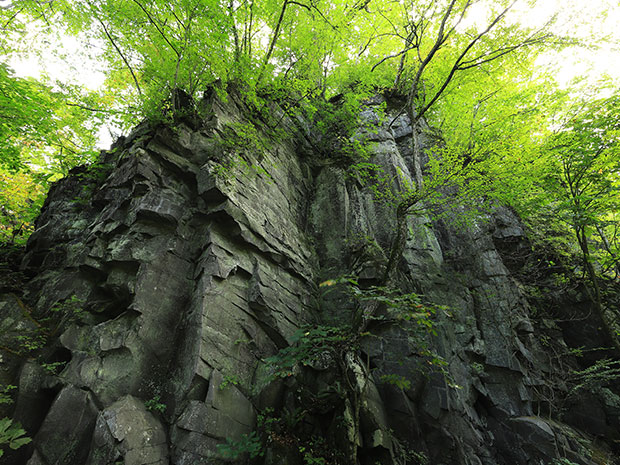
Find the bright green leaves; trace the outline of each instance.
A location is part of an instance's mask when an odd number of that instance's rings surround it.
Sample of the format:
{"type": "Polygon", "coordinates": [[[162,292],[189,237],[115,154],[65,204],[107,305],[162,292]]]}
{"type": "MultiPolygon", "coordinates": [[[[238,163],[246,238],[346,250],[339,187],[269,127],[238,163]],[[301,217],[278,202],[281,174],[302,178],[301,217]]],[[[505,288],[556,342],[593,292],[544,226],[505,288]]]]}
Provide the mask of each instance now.
{"type": "Polygon", "coordinates": [[[230,23],[215,0],[182,0],[171,2],[134,0],[128,1],[106,0],[98,2],[84,2],[80,5],[83,16],[90,19],[107,45],[107,56],[112,68],[121,69],[126,73],[125,81],[130,83],[135,93],[144,95],[160,102],[175,88],[182,88],[191,95],[225,73],[230,23]]]}
{"type": "MultiPolygon", "coordinates": [[[[275,99],[290,117],[301,114],[315,124],[320,140],[315,146],[325,153],[344,154],[343,161],[359,160],[361,144],[354,136],[358,110],[368,96],[389,88],[409,99],[408,114],[414,121],[423,110],[432,126],[441,126],[446,147],[438,148],[421,192],[421,165],[412,170],[417,183],[405,192],[410,198],[398,199],[408,204],[422,197],[441,203],[440,189],[459,185],[464,197],[485,196],[482,178],[497,180],[509,174],[509,185],[518,181],[523,164],[536,161],[534,148],[545,132],[546,108],[541,108],[540,95],[546,96],[523,69],[531,68],[536,51],[547,43],[546,31],[529,30],[515,19],[509,1],[425,0],[386,0],[347,2],[328,0],[152,0],[116,0],[33,2],[15,0],[12,7],[0,12],[5,31],[22,38],[28,29],[28,20],[37,19],[89,38],[95,47],[101,47],[106,83],[100,97],[68,86],[53,91],[34,82],[14,78],[6,68],[0,69],[0,137],[7,141],[0,149],[0,163],[13,169],[34,164],[61,173],[92,156],[95,129],[104,117],[127,129],[141,116],[162,118],[162,102],[170,99],[177,87],[196,97],[210,85],[224,92],[231,83],[254,108],[269,108],[264,102],[275,99]],[[325,103],[336,95],[339,102],[325,103]]],[[[18,47],[5,37],[0,42],[8,51],[18,47]]],[[[530,177],[531,190],[542,189],[540,182],[530,177]]]]}
{"type": "MultiPolygon", "coordinates": [[[[451,68],[477,31],[473,25],[465,28],[472,2],[461,0],[394,0],[362,1],[351,4],[329,0],[177,0],[173,1],[105,0],[69,2],[57,0],[53,6],[16,3],[12,11],[23,32],[25,15],[63,23],[68,30],[92,37],[94,42],[104,46],[108,91],[121,98],[126,110],[155,116],[160,105],[177,87],[194,96],[215,81],[232,82],[251,95],[265,87],[287,87],[295,98],[310,95],[328,97],[338,93],[354,93],[361,89],[397,87],[407,94],[413,82],[419,96],[428,91],[429,97],[440,88],[451,68]],[[419,70],[424,70],[424,87],[420,82],[419,70]]],[[[527,43],[528,33],[513,24],[496,28],[467,52],[459,63],[463,67],[476,66],[498,54],[508,53],[512,47],[527,43]]],[[[484,2],[491,19],[485,19],[485,26],[499,15],[507,2],[484,2]]]]}
{"type": "Polygon", "coordinates": [[[0,240],[19,243],[24,242],[31,231],[49,181],[64,174],[75,165],[92,161],[96,155],[96,134],[101,121],[92,117],[92,111],[82,102],[98,105],[96,96],[76,87],[66,86],[61,89],[53,89],[33,79],[15,77],[7,65],[0,63],[0,161],[0,240]]]}
{"type": "Polygon", "coordinates": [[[32,175],[25,173],[8,172],[0,168],[0,242],[23,243],[34,229],[34,220],[38,214],[43,201],[46,190],[42,185],[38,183],[32,175]]]}
{"type": "Polygon", "coordinates": [[[77,163],[91,160],[95,152],[95,135],[99,122],[91,120],[91,112],[83,108],[78,89],[67,87],[62,91],[54,90],[32,79],[16,78],[5,64],[0,63],[0,137],[3,141],[0,151],[0,165],[6,169],[16,170],[28,167],[51,172],[64,173],[77,163]]]}
{"type": "Polygon", "coordinates": [[[300,328],[292,337],[292,344],[280,350],[276,355],[266,358],[265,362],[271,369],[273,378],[285,378],[294,375],[300,365],[307,366],[324,363],[332,363],[340,358],[342,354],[351,349],[357,342],[357,336],[347,328],[328,326],[317,326],[312,328],[300,328]]]}
{"type": "Polygon", "coordinates": [[[264,448],[260,438],[257,432],[254,431],[248,434],[242,434],[238,440],[233,440],[228,438],[226,443],[217,445],[218,452],[223,458],[231,460],[237,460],[247,458],[254,459],[257,457],[264,455],[264,448]]]}
{"type": "Polygon", "coordinates": [[[619,222],[618,213],[620,209],[620,95],[609,98],[585,103],[564,125],[551,136],[546,147],[549,152],[556,171],[547,177],[547,188],[557,195],[557,200],[552,204],[558,216],[575,230],[583,250],[586,240],[595,240],[599,244],[594,249],[602,253],[602,263],[607,264],[617,273],[618,269],[618,251],[617,247],[619,222]]]}
{"type": "MultiPolygon", "coordinates": [[[[26,444],[30,443],[31,439],[23,436],[27,433],[9,418],[2,418],[0,421],[0,445],[7,444],[11,449],[15,450],[26,444]]],[[[0,449],[0,456],[4,455],[4,451],[0,449]]]]}
{"type": "Polygon", "coordinates": [[[107,84],[130,95],[132,104],[149,114],[177,87],[194,96],[216,80],[226,83],[232,81],[244,88],[254,89],[259,79],[265,86],[277,75],[292,80],[312,81],[314,86],[321,86],[334,42],[327,38],[326,29],[335,30],[331,15],[339,9],[334,4],[317,1],[293,2],[288,0],[259,2],[252,1],[178,0],[173,2],[133,0],[129,1],[102,0],[95,2],[80,2],[64,8],[64,20],[70,23],[82,22],[97,31],[98,36],[106,45],[106,58],[109,63],[107,84]],[[329,20],[322,10],[331,11],[329,20]]]}
{"type": "Polygon", "coordinates": [[[563,236],[562,248],[568,252],[587,251],[588,260],[596,262],[602,271],[618,271],[618,243],[620,199],[620,96],[597,100],[585,98],[579,101],[567,94],[538,92],[533,95],[539,104],[539,109],[528,103],[533,120],[538,126],[530,124],[525,118],[522,132],[508,126],[511,131],[504,135],[510,143],[515,143],[515,149],[498,145],[490,158],[493,162],[489,167],[495,179],[496,197],[514,206],[524,219],[544,238],[563,236]],[[554,120],[540,118],[554,113],[554,120]],[[569,247],[565,239],[574,236],[569,247]]]}
{"type": "Polygon", "coordinates": [[[545,148],[548,152],[551,169],[546,179],[548,188],[558,194],[557,209],[562,218],[570,224],[579,227],[594,226],[618,210],[620,204],[620,97],[615,96],[611,98],[586,103],[568,118],[567,122],[550,136],[545,148]]]}

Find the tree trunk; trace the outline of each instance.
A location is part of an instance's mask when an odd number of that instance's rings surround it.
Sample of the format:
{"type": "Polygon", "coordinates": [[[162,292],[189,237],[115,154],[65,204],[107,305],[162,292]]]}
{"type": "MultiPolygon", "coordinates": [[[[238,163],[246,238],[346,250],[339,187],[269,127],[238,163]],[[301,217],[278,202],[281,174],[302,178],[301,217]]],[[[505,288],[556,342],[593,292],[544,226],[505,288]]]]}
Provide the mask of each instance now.
{"type": "Polygon", "coordinates": [[[616,274],[616,278],[620,273],[620,264],[618,258],[614,252],[613,253],[612,247],[603,228],[597,223],[596,228],[603,243],[605,249],[610,256],[613,262],[613,269],[616,274]]]}
{"type": "Polygon", "coordinates": [[[422,147],[421,134],[419,130],[419,125],[417,121],[412,122],[412,140],[414,180],[415,182],[416,188],[419,192],[422,188],[423,183],[422,170],[422,161],[423,151],[422,147]]]}
{"type": "Polygon", "coordinates": [[[411,142],[413,161],[413,173],[416,189],[420,192],[423,183],[421,162],[423,153],[421,137],[420,122],[421,117],[420,117],[418,112],[419,106],[418,102],[420,90],[420,84],[414,86],[412,91],[408,98],[406,109],[410,121],[412,133],[411,142]]]}
{"type": "Polygon", "coordinates": [[[600,319],[604,332],[609,339],[618,356],[620,356],[620,341],[607,316],[603,305],[599,281],[596,275],[596,271],[591,262],[589,249],[585,227],[576,226],[575,230],[576,236],[582,252],[585,269],[592,286],[593,293],[589,291],[589,296],[594,305],[595,311],[600,319]]]}

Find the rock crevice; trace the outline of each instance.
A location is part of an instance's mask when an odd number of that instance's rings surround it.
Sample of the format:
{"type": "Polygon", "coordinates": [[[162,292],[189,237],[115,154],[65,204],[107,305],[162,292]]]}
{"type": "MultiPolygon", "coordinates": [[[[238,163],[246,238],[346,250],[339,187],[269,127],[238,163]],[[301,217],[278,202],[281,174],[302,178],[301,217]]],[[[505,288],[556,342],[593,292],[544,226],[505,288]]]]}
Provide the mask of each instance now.
{"type": "MultiPolygon", "coordinates": [[[[426,301],[442,306],[433,319],[434,334],[411,340],[411,322],[373,321],[359,348],[363,365],[349,360],[349,373],[358,373],[358,379],[338,379],[337,361],[328,354],[291,367],[290,376],[275,376],[268,358],[298,344],[299,329],[342,324],[355,309],[350,296],[336,289],[328,294],[319,283],[353,276],[362,286],[378,282],[397,223],[393,205],[378,200],[366,184],[343,167],[315,164],[293,139],[262,146],[236,146],[228,128],[247,123],[241,104],[232,97],[225,103],[213,101],[210,120],[200,127],[179,122],[171,126],[143,124],[103,156],[101,172],[79,168],[52,187],[21,265],[29,276],[21,297],[43,318],[52,308],[79,302],[43,353],[49,360],[54,349],[66,363],[53,375],[32,361],[21,366],[15,416],[33,437],[33,443],[10,455],[14,463],[57,465],[245,463],[258,430],[263,440],[256,464],[304,464],[304,454],[318,451],[295,442],[282,425],[309,432],[307,437],[355,440],[360,464],[546,464],[564,458],[583,465],[604,463],[584,453],[595,435],[608,435],[618,423],[618,411],[598,400],[605,415],[598,432],[588,431],[591,419],[576,412],[572,422],[540,416],[544,387],[562,375],[550,363],[544,339],[550,330],[564,344],[558,327],[544,329],[531,316],[531,303],[518,272],[527,238],[520,221],[508,208],[497,208],[466,229],[420,215],[409,217],[406,248],[398,267],[398,279],[403,291],[421,293],[426,301]],[[343,383],[364,383],[358,409],[342,394],[343,383]],[[224,460],[220,446],[228,440],[247,445],[246,453],[224,460]],[[444,361],[441,369],[423,369],[428,357],[421,340],[444,361]],[[354,433],[346,424],[359,425],[354,433]]],[[[390,127],[376,116],[380,97],[362,110],[372,161],[404,186],[413,185],[409,121],[402,115],[390,127]]],[[[16,304],[3,293],[0,304],[3,319],[16,312],[16,304]]],[[[347,463],[343,456],[332,455],[329,463],[347,463]]],[[[605,442],[597,452],[613,456],[605,442]]],[[[431,136],[421,138],[430,148],[431,136]]],[[[16,372],[14,364],[3,376],[16,372]]]]}

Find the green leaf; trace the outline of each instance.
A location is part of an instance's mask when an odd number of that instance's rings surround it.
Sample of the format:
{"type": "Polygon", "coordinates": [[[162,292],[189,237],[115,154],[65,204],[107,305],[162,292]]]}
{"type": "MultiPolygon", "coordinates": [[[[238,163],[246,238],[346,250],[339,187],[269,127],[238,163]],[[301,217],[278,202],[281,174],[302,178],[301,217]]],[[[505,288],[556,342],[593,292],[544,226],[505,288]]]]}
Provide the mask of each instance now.
{"type": "MultiPolygon", "coordinates": [[[[11,449],[15,450],[26,444],[30,443],[33,440],[30,438],[21,438],[11,441],[9,445],[11,449]]],[[[24,429],[23,431],[22,429],[20,435],[25,433],[24,429]]]]}

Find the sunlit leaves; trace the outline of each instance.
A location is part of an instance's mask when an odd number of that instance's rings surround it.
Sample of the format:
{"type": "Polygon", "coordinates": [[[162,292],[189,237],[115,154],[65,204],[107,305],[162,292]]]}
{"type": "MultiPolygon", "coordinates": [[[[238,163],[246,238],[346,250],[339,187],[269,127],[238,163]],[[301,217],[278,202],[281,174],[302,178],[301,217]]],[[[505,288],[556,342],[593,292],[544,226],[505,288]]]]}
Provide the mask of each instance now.
{"type": "Polygon", "coordinates": [[[560,212],[564,215],[569,223],[578,227],[594,226],[620,208],[620,96],[615,96],[611,98],[586,103],[578,113],[570,118],[564,126],[555,132],[549,141],[548,146],[558,169],[557,174],[550,180],[555,183],[555,188],[564,194],[560,212]]]}
{"type": "Polygon", "coordinates": [[[505,9],[513,3],[508,0],[382,0],[346,2],[331,0],[92,0],[41,2],[16,0],[0,14],[3,29],[12,34],[0,39],[6,49],[18,49],[15,37],[22,37],[33,19],[48,27],[82,34],[101,47],[106,83],[98,96],[67,85],[53,90],[31,81],[14,79],[5,68],[0,84],[6,97],[0,95],[0,135],[7,141],[0,150],[0,162],[12,168],[38,165],[59,173],[91,157],[96,125],[105,117],[126,130],[143,116],[161,117],[162,102],[169,100],[177,87],[196,97],[212,83],[222,90],[232,83],[251,107],[266,108],[265,100],[276,99],[287,113],[298,112],[314,121],[328,149],[351,140],[336,130],[350,135],[357,121],[353,116],[367,96],[387,89],[416,103],[409,108],[410,118],[428,106],[427,118],[432,126],[441,127],[446,144],[428,166],[433,173],[425,183],[425,198],[438,198],[443,183],[474,195],[475,180],[487,176],[489,187],[500,187],[498,179],[512,188],[527,185],[530,193],[517,202],[532,207],[545,187],[536,177],[520,175],[541,163],[537,143],[548,131],[549,97],[524,69],[531,68],[538,44],[545,43],[546,31],[530,31],[505,9]],[[340,106],[327,102],[336,95],[340,106]]]}
{"type": "Polygon", "coordinates": [[[62,91],[56,91],[32,79],[15,78],[7,66],[0,62],[0,139],[4,141],[0,148],[0,165],[7,169],[17,170],[28,168],[51,172],[62,173],[79,162],[88,161],[94,152],[97,121],[89,121],[91,115],[89,110],[85,110],[80,102],[83,93],[79,89],[67,87],[62,91]]]}
{"type": "MultiPolygon", "coordinates": [[[[31,438],[25,437],[26,431],[20,427],[20,425],[16,423],[11,419],[5,417],[5,418],[0,419],[0,445],[8,445],[11,449],[15,450],[31,442],[31,438]]],[[[4,450],[0,449],[0,456],[4,455],[4,450]]]]}
{"type": "Polygon", "coordinates": [[[0,62],[0,161],[0,241],[23,242],[31,231],[49,181],[64,174],[73,166],[93,160],[96,154],[96,137],[99,121],[91,118],[93,112],[86,105],[98,106],[97,98],[76,87],[68,86],[54,90],[33,79],[16,78],[7,66],[0,62]]]}
{"type": "MultiPolygon", "coordinates": [[[[527,221],[538,229],[548,226],[578,237],[584,247],[606,269],[618,269],[618,243],[620,199],[620,98],[616,96],[606,99],[590,99],[576,100],[569,95],[556,93],[547,95],[555,98],[557,106],[551,104],[555,116],[553,120],[538,120],[538,126],[525,131],[525,143],[516,151],[505,150],[504,158],[494,157],[498,163],[493,167],[497,182],[496,192],[501,192],[500,198],[514,206],[527,221]]],[[[520,134],[515,127],[510,133],[510,137],[520,134]]],[[[540,105],[545,107],[545,100],[539,98],[540,105]]]]}
{"type": "Polygon", "coordinates": [[[28,236],[34,230],[34,220],[37,215],[42,204],[46,190],[32,175],[24,173],[11,173],[0,168],[0,242],[24,243],[28,236]]]}
{"type": "MultiPolygon", "coordinates": [[[[428,92],[438,87],[453,57],[476,31],[475,25],[465,25],[469,20],[470,2],[463,0],[395,0],[361,1],[352,3],[329,0],[177,0],[173,1],[105,0],[69,2],[58,0],[51,5],[16,1],[14,12],[23,11],[31,16],[62,24],[70,31],[96,36],[105,46],[107,85],[134,112],[156,114],[155,108],[178,86],[193,96],[217,80],[225,84],[231,81],[252,94],[257,86],[266,87],[284,79],[297,93],[330,96],[354,86],[385,88],[401,82],[403,91],[414,77],[418,65],[434,46],[438,32],[444,27],[447,40],[430,64],[424,78],[428,92]]],[[[485,60],[487,49],[496,50],[519,42],[525,33],[513,24],[507,25],[478,44],[466,57],[472,60],[485,60]]],[[[509,2],[482,2],[491,19],[509,2]]],[[[15,17],[23,23],[23,12],[15,17]]]]}

